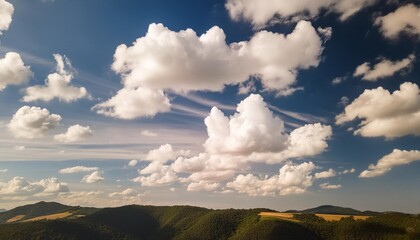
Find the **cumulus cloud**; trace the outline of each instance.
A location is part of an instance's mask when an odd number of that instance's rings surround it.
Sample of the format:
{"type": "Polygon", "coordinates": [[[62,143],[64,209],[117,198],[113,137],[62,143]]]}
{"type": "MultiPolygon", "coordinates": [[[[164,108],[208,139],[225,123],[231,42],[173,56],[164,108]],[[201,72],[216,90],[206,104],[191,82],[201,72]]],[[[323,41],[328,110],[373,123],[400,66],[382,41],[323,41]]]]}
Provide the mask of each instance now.
{"type": "Polygon", "coordinates": [[[54,139],[60,142],[67,143],[76,142],[84,140],[89,137],[90,137],[94,134],[93,133],[89,126],[84,127],[78,124],[76,125],[70,126],[65,133],[54,135],[54,139]]]}
{"type": "Polygon", "coordinates": [[[158,134],[154,132],[148,130],[144,130],[140,133],[144,136],[151,137],[156,137],[158,134]]]}
{"type": "Polygon", "coordinates": [[[407,58],[397,61],[391,61],[387,59],[383,59],[372,67],[371,68],[370,63],[366,62],[358,66],[354,72],[353,76],[362,76],[362,80],[372,81],[376,81],[382,78],[389,77],[402,70],[410,67],[415,59],[415,55],[411,53],[407,58]]]}
{"type": "Polygon", "coordinates": [[[383,157],[378,161],[376,165],[373,164],[369,165],[368,169],[360,173],[359,177],[363,178],[367,178],[376,177],[384,174],[392,170],[392,168],[398,166],[402,165],[406,165],[412,162],[416,161],[420,161],[420,151],[416,150],[407,151],[403,150],[395,149],[391,153],[383,157]]]}
{"type": "Polygon", "coordinates": [[[43,136],[48,130],[55,128],[59,124],[61,120],[61,116],[56,114],[51,114],[47,109],[43,108],[35,107],[23,106],[15,113],[10,121],[7,126],[10,132],[17,138],[23,138],[30,139],[39,138],[43,136]]]}
{"type": "Polygon", "coordinates": [[[0,198],[5,199],[26,199],[30,197],[37,196],[53,196],[63,192],[68,192],[69,189],[66,183],[62,183],[56,178],[50,178],[42,179],[39,181],[31,182],[22,177],[15,177],[6,183],[0,182],[0,198]]]}
{"type": "Polygon", "coordinates": [[[347,174],[354,173],[356,171],[355,168],[350,168],[352,169],[347,169],[339,173],[342,174],[347,174]]]}
{"type": "Polygon", "coordinates": [[[133,167],[137,165],[138,164],[138,160],[132,159],[134,160],[130,160],[128,164],[128,166],[133,167]]]}
{"type": "Polygon", "coordinates": [[[185,150],[182,150],[174,151],[172,145],[170,144],[165,144],[156,149],[150,150],[145,158],[145,160],[150,161],[162,162],[163,163],[169,160],[172,160],[179,156],[186,156],[190,154],[190,152],[185,150]]]}
{"type": "Polygon", "coordinates": [[[392,93],[380,87],[370,90],[366,90],[350,104],[346,106],[344,112],[340,114],[336,117],[336,124],[340,125],[358,118],[363,120],[359,128],[353,133],[368,137],[374,137],[383,136],[387,138],[393,138],[408,135],[420,135],[420,88],[414,83],[406,82],[400,85],[400,90],[397,90],[392,93]]]}
{"type": "Polygon", "coordinates": [[[316,179],[329,178],[336,176],[337,173],[332,169],[328,169],[330,170],[326,171],[315,173],[315,177],[316,179]]]}
{"type": "Polygon", "coordinates": [[[171,107],[170,100],[162,90],[142,87],[136,88],[124,88],[118,91],[117,94],[110,99],[104,102],[97,104],[91,109],[94,110],[99,114],[116,118],[127,119],[133,119],[139,117],[152,117],[161,112],[168,112],[171,107]]]}
{"type": "Polygon", "coordinates": [[[251,174],[237,176],[235,180],[226,184],[226,187],[233,189],[241,193],[245,193],[251,196],[264,196],[287,195],[304,193],[308,187],[312,186],[313,181],[313,177],[311,174],[315,168],[315,165],[311,162],[306,162],[299,165],[295,165],[291,163],[287,163],[279,170],[279,174],[269,177],[267,176],[262,179],[251,174]]]}
{"type": "Polygon", "coordinates": [[[224,89],[225,85],[234,85],[245,82],[251,77],[260,79],[264,89],[274,91],[278,94],[289,94],[294,91],[293,87],[299,70],[317,66],[320,60],[323,41],[310,22],[300,21],[293,32],[287,35],[265,31],[258,32],[248,41],[237,42],[227,45],[224,31],[216,26],[199,36],[191,29],[175,32],[170,30],[161,24],[151,24],[145,36],[137,39],[132,46],[121,45],[116,48],[112,70],[121,75],[124,86],[114,97],[93,107],[98,113],[119,118],[128,119],[145,116],[153,116],[159,112],[169,111],[170,103],[163,91],[171,91],[176,93],[201,90],[220,91],[224,89]]]}
{"type": "Polygon", "coordinates": [[[420,7],[413,4],[409,4],[399,7],[397,10],[384,16],[376,18],[375,25],[379,25],[381,31],[384,36],[391,39],[395,39],[399,37],[401,33],[405,33],[411,35],[419,37],[420,35],[420,7]]]}
{"type": "Polygon", "coordinates": [[[337,77],[332,80],[332,85],[338,85],[345,81],[347,78],[346,76],[342,77],[337,77]]]}
{"type": "Polygon", "coordinates": [[[74,167],[66,168],[59,170],[59,173],[64,174],[70,174],[74,173],[87,172],[96,171],[99,169],[96,167],[92,167],[80,166],[76,166],[74,167]]]}
{"type": "Polygon", "coordinates": [[[257,27],[261,27],[271,22],[274,22],[280,20],[293,20],[314,18],[324,11],[332,12],[339,15],[341,21],[344,21],[363,9],[374,4],[377,0],[320,0],[316,1],[308,0],[283,1],[273,0],[261,0],[257,1],[239,0],[227,0],[225,6],[228,11],[231,18],[238,21],[242,19],[250,22],[257,27]]]}
{"type": "Polygon", "coordinates": [[[170,185],[178,181],[179,179],[175,172],[174,172],[170,166],[164,165],[155,162],[150,164],[156,164],[159,166],[156,168],[152,170],[154,171],[142,171],[139,173],[144,174],[152,173],[148,176],[139,176],[131,181],[141,183],[142,186],[163,186],[170,185]]]}
{"type": "Polygon", "coordinates": [[[338,189],[342,187],[342,185],[338,184],[337,185],[331,184],[330,185],[327,181],[327,183],[323,183],[319,185],[322,189],[338,189]]]}
{"type": "Polygon", "coordinates": [[[0,169],[0,173],[6,173],[8,170],[9,169],[0,169]]]}
{"type": "Polygon", "coordinates": [[[97,171],[95,171],[90,174],[83,177],[82,182],[89,183],[96,183],[100,182],[104,180],[104,177],[103,177],[101,172],[97,171]]]}
{"type": "Polygon", "coordinates": [[[71,85],[71,82],[74,77],[74,71],[68,58],[59,54],[53,54],[54,58],[57,63],[56,72],[48,75],[47,79],[45,81],[45,86],[40,86],[40,85],[28,87],[25,91],[25,95],[22,100],[25,102],[30,102],[39,100],[48,102],[57,97],[61,101],[68,102],[72,102],[85,97],[88,97],[89,95],[87,91],[84,87],[75,87],[71,85]]]}
{"type": "Polygon", "coordinates": [[[7,31],[12,21],[12,16],[14,12],[14,8],[12,4],[4,0],[0,0],[0,35],[2,35],[2,31],[7,31]]]}
{"type": "MultiPolygon", "coordinates": [[[[25,65],[19,54],[14,52],[8,52],[4,58],[0,58],[0,91],[4,90],[8,85],[20,85],[26,83],[33,74],[32,73],[29,66],[25,66],[25,65]]],[[[0,18],[1,20],[1,15],[0,18]]]]}
{"type": "Polygon", "coordinates": [[[214,191],[220,187],[220,184],[218,183],[211,183],[203,181],[198,181],[200,182],[194,182],[189,184],[187,188],[187,191],[214,191]]]}

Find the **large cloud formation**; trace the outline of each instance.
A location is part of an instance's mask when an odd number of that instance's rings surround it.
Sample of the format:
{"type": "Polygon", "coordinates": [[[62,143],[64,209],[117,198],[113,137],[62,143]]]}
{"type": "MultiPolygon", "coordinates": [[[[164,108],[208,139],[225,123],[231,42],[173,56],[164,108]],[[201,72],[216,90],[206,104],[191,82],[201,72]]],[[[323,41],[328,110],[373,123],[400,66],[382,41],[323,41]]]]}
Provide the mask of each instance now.
{"type": "Polygon", "coordinates": [[[23,106],[15,113],[10,121],[7,126],[10,132],[17,138],[23,138],[30,139],[39,138],[43,136],[48,130],[55,128],[59,124],[61,120],[61,116],[56,114],[52,114],[45,108],[42,109],[38,107],[23,106]]]}
{"type": "Polygon", "coordinates": [[[12,17],[14,10],[14,9],[13,5],[8,2],[4,0],[0,0],[0,35],[2,35],[2,31],[7,31],[12,21],[12,17]]]}
{"type": "Polygon", "coordinates": [[[22,200],[33,197],[40,197],[55,196],[60,193],[69,191],[67,184],[61,182],[56,178],[48,178],[35,182],[31,182],[22,177],[15,177],[6,183],[0,182],[0,199],[7,199],[11,200],[16,199],[22,200]]]}
{"type": "Polygon", "coordinates": [[[407,58],[397,61],[391,61],[387,59],[383,59],[372,67],[371,68],[370,63],[366,62],[358,66],[354,72],[353,76],[362,76],[362,80],[372,81],[376,81],[382,78],[389,77],[402,70],[410,67],[415,59],[415,55],[411,53],[407,58]]]}
{"type": "Polygon", "coordinates": [[[380,30],[385,37],[391,39],[395,39],[399,37],[401,33],[403,33],[414,36],[420,37],[420,7],[416,6],[413,4],[406,4],[408,5],[402,6],[395,11],[384,16],[376,18],[375,24],[380,26],[380,30]]]}
{"type": "Polygon", "coordinates": [[[420,151],[415,150],[409,151],[394,149],[393,152],[383,157],[378,161],[376,165],[373,164],[369,165],[368,170],[365,170],[358,176],[362,178],[367,178],[376,177],[384,174],[392,170],[392,168],[397,166],[404,165],[408,164],[415,161],[420,161],[420,151]]]}
{"type": "Polygon", "coordinates": [[[188,29],[177,32],[172,31],[161,24],[150,24],[145,36],[137,39],[132,46],[121,45],[116,48],[112,70],[121,75],[124,86],[113,98],[94,107],[98,113],[118,118],[129,119],[145,116],[154,116],[157,112],[169,111],[170,103],[163,91],[184,92],[201,90],[220,91],[224,89],[225,85],[232,85],[245,82],[251,77],[256,77],[260,79],[264,88],[273,91],[281,95],[292,93],[296,78],[299,70],[317,66],[320,60],[323,41],[310,22],[300,21],[292,33],[287,35],[265,31],[257,32],[249,41],[235,42],[230,44],[226,44],[226,36],[222,29],[216,26],[199,36],[192,29],[188,29]],[[140,97],[144,95],[149,97],[140,97]]]}
{"type": "Polygon", "coordinates": [[[370,90],[366,90],[350,104],[346,106],[344,112],[336,117],[336,124],[340,125],[358,118],[363,120],[359,128],[353,133],[368,137],[374,137],[383,136],[387,138],[393,138],[408,135],[420,135],[420,90],[417,84],[406,82],[400,85],[400,90],[397,90],[392,93],[380,87],[370,90]]]}
{"type": "Polygon", "coordinates": [[[274,176],[269,179],[260,179],[253,175],[239,176],[234,181],[236,173],[249,171],[252,163],[257,162],[271,164],[280,163],[288,159],[299,158],[316,155],[324,151],[328,146],[327,141],[332,135],[332,130],[330,126],[324,126],[319,123],[309,124],[294,130],[288,135],[285,130],[283,121],[271,112],[261,96],[256,94],[251,94],[250,96],[238,104],[235,114],[229,117],[225,116],[218,108],[214,107],[205,121],[207,128],[208,138],[204,144],[205,152],[191,157],[187,156],[186,151],[174,151],[171,145],[164,145],[157,149],[150,151],[146,158],[152,162],[144,168],[139,171],[140,176],[132,180],[140,183],[144,186],[170,185],[176,182],[188,183],[187,191],[212,191],[221,187],[223,182],[232,181],[227,186],[232,189],[252,195],[256,194],[260,195],[277,193],[282,194],[291,194],[304,192],[306,188],[312,185],[313,176],[312,171],[316,168],[312,162],[299,165],[288,163],[281,168],[279,176],[274,176]],[[261,189],[252,194],[241,188],[245,181],[247,185],[251,181],[257,189],[256,185],[261,185],[261,189]],[[264,190],[263,184],[268,184],[268,182],[274,185],[278,184],[277,188],[264,190]],[[288,179],[294,176],[299,176],[299,179],[288,179]]]}
{"type": "Polygon", "coordinates": [[[48,102],[57,97],[60,101],[68,102],[72,102],[82,98],[90,96],[87,91],[84,87],[75,87],[70,84],[74,76],[74,75],[70,60],[65,56],[64,57],[58,54],[53,54],[54,58],[57,63],[56,72],[48,75],[47,79],[45,81],[45,86],[34,86],[28,87],[25,91],[25,95],[22,100],[25,102],[30,102],[40,100],[48,102]]]}
{"type": "Polygon", "coordinates": [[[228,11],[231,18],[235,20],[239,20],[243,19],[251,22],[254,26],[259,27],[263,26],[273,21],[279,20],[293,20],[317,17],[322,10],[336,13],[340,15],[340,20],[344,21],[366,7],[373,5],[377,0],[319,0],[315,1],[311,0],[296,0],[290,1],[268,0],[260,0],[256,1],[244,0],[227,0],[225,6],[228,11]]]}
{"type": "Polygon", "coordinates": [[[18,85],[26,83],[33,74],[32,73],[29,66],[25,66],[24,62],[19,54],[14,52],[8,52],[4,58],[0,58],[0,91],[4,90],[8,85],[18,85]]]}

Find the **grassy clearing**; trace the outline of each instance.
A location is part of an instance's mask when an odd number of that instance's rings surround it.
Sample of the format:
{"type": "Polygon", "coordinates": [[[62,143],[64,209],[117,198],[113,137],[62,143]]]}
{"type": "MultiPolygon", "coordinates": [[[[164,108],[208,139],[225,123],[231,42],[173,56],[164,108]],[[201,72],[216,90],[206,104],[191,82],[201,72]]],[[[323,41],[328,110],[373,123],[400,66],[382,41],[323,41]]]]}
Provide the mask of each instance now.
{"type": "Polygon", "coordinates": [[[16,216],[11,218],[6,221],[8,223],[10,223],[18,221],[25,217],[25,215],[18,215],[16,216]]]}
{"type": "MultiPolygon", "coordinates": [[[[259,215],[264,218],[274,218],[295,222],[300,222],[293,217],[294,213],[285,213],[267,212],[263,212],[259,213],[259,215]]],[[[315,214],[315,215],[323,218],[324,220],[329,221],[338,221],[342,219],[342,218],[346,218],[352,216],[353,216],[354,219],[359,220],[365,220],[369,218],[371,216],[362,216],[346,215],[326,214],[315,214]]]]}
{"type": "Polygon", "coordinates": [[[41,216],[28,219],[23,221],[24,222],[36,221],[41,220],[52,220],[64,218],[68,217],[74,214],[68,211],[66,212],[65,212],[54,214],[41,216]]]}

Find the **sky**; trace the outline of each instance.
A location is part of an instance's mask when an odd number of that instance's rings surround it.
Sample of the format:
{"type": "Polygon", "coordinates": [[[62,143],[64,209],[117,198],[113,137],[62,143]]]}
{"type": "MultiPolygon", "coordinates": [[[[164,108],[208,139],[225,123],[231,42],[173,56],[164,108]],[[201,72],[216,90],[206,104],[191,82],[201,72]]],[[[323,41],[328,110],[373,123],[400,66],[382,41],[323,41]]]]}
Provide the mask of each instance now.
{"type": "Polygon", "coordinates": [[[57,201],[65,204],[98,207],[134,204],[161,205],[191,205],[212,208],[269,208],[277,210],[302,209],[329,204],[368,210],[420,213],[420,64],[420,1],[387,0],[330,0],[310,1],[247,0],[165,1],[36,0],[30,1],[0,0],[0,208],[10,208],[39,201],[57,201]]]}

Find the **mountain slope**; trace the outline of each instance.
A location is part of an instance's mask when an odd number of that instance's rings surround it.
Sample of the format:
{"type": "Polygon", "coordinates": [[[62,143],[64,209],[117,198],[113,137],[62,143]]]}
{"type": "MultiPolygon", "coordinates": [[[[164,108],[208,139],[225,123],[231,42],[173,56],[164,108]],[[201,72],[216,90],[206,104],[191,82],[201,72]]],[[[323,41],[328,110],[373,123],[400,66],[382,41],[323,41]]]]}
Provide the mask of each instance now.
{"type": "Polygon", "coordinates": [[[380,214],[378,212],[370,211],[364,211],[364,212],[350,208],[336,206],[330,205],[323,205],[318,207],[302,210],[290,210],[285,212],[290,213],[298,213],[319,214],[327,214],[348,215],[366,215],[371,216],[380,214]]]}

